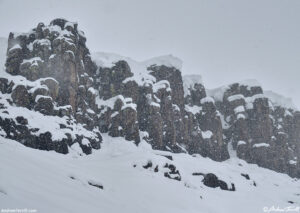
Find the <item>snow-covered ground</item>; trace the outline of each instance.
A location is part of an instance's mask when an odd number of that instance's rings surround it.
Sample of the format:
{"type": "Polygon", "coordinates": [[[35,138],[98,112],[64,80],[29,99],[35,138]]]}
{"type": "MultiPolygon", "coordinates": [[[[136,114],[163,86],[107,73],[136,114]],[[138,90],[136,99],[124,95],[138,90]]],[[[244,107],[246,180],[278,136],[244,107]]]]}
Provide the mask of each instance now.
{"type": "Polygon", "coordinates": [[[152,150],[147,143],[143,142],[138,146],[121,138],[112,138],[104,134],[104,141],[100,150],[95,150],[93,154],[80,156],[75,147],[73,152],[67,155],[63,155],[52,151],[42,151],[28,148],[17,142],[0,137],[0,209],[33,209],[39,212],[59,213],[94,212],[116,213],[123,212],[135,213],[170,212],[177,212],[188,213],[192,212],[217,213],[232,213],[237,212],[250,213],[263,212],[264,207],[274,207],[284,208],[289,206],[300,207],[300,181],[279,173],[253,165],[248,164],[242,160],[236,158],[235,153],[231,150],[231,158],[225,162],[219,163],[203,157],[152,150]],[[228,184],[234,183],[236,191],[225,191],[218,188],[209,188],[202,183],[203,176],[192,176],[194,172],[203,173],[213,173],[228,184]],[[163,173],[168,170],[163,166],[167,163],[175,165],[181,176],[181,181],[166,178],[163,173]],[[153,166],[147,169],[142,167],[151,161],[153,166]],[[241,173],[250,175],[250,181],[243,177],[241,173]],[[173,160],[169,159],[161,155],[173,156],[173,160]],[[158,164],[158,173],[154,170],[158,164]],[[288,203],[293,200],[294,204],[288,203]]]}

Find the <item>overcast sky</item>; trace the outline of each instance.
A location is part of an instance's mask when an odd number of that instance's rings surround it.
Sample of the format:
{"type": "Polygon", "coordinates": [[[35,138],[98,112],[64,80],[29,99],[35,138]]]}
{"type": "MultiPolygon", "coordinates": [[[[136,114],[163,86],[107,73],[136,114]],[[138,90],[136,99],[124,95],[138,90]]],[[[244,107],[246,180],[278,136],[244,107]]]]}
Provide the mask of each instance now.
{"type": "Polygon", "coordinates": [[[80,29],[84,31],[88,39],[87,44],[91,51],[113,52],[130,57],[137,60],[143,60],[156,56],[167,54],[172,54],[182,59],[184,63],[183,74],[201,74],[206,87],[212,88],[237,81],[252,78],[257,79],[266,90],[272,90],[288,97],[292,97],[298,108],[300,108],[300,0],[294,0],[223,0],[219,1],[207,0],[83,0],[18,0],[0,0],[0,37],[7,37],[10,31],[24,32],[34,27],[41,21],[47,24],[56,17],[61,17],[78,22],[80,29]]]}

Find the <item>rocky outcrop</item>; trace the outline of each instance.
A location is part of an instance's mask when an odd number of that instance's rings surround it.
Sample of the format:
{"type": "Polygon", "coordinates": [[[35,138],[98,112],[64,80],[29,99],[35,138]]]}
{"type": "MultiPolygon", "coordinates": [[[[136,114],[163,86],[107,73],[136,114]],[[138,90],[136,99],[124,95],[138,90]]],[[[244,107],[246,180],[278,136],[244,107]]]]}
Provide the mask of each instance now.
{"type": "Polygon", "coordinates": [[[191,75],[193,76],[185,76],[184,79],[185,89],[184,87],[185,97],[186,109],[189,114],[189,117],[195,117],[191,119],[196,121],[196,128],[201,135],[197,135],[197,131],[193,131],[191,134],[197,136],[192,140],[191,153],[199,153],[204,156],[207,156],[215,160],[219,160],[220,161],[228,159],[229,157],[227,146],[223,139],[223,132],[220,114],[216,107],[215,102],[213,98],[207,96],[206,91],[201,81],[201,79],[197,79],[197,76],[191,75]],[[198,139],[198,143],[193,140],[198,138],[202,138],[202,140],[198,139]]]}
{"type": "Polygon", "coordinates": [[[277,105],[275,101],[272,102],[264,93],[261,87],[258,83],[249,81],[250,82],[243,82],[230,85],[226,88],[222,88],[223,99],[218,98],[217,105],[220,111],[224,116],[223,126],[228,126],[222,131],[226,137],[225,140],[232,143],[234,149],[236,149],[238,157],[243,159],[250,163],[254,163],[260,166],[280,172],[287,173],[294,177],[299,177],[300,173],[299,160],[299,133],[298,118],[299,112],[293,109],[285,108],[277,105]]]}
{"type": "MultiPolygon", "coordinates": [[[[232,145],[238,157],[252,163],[300,178],[300,111],[279,105],[263,93],[262,87],[252,82],[241,82],[214,90],[206,90],[199,76],[195,75],[182,77],[180,60],[172,56],[162,56],[142,62],[137,62],[125,57],[110,54],[96,53],[91,56],[85,44],[87,40],[76,24],[62,19],[55,19],[48,25],[40,23],[28,33],[19,34],[13,33],[9,34],[5,72],[0,79],[0,135],[13,139],[33,148],[56,151],[62,153],[73,151],[89,154],[95,149],[99,149],[102,139],[101,134],[106,133],[113,137],[123,137],[138,144],[143,139],[156,149],[197,154],[219,161],[229,159],[228,144],[232,145]]],[[[213,176],[212,181],[219,181],[213,176]]]]}
{"type": "Polygon", "coordinates": [[[82,150],[88,154],[92,148],[100,148],[101,136],[99,130],[97,130],[96,108],[95,101],[94,80],[96,68],[89,55],[89,51],[85,45],[86,39],[81,31],[79,31],[76,23],[72,23],[62,19],[55,19],[47,27],[43,23],[39,23],[36,28],[27,33],[20,34],[10,33],[8,41],[6,67],[7,77],[1,79],[1,92],[7,95],[7,101],[2,97],[3,110],[8,111],[7,118],[3,120],[2,127],[6,133],[7,137],[18,140],[26,145],[36,148],[50,150],[54,150],[64,153],[68,153],[68,146],[78,143],[83,147],[89,147],[82,150]],[[49,131],[42,130],[39,125],[29,120],[29,124],[18,124],[13,116],[9,116],[10,110],[16,110],[19,114],[23,110],[18,107],[24,107],[29,110],[35,112],[35,116],[39,116],[41,120],[49,121],[49,131]],[[65,144],[63,149],[59,148],[55,148],[56,144],[65,144]],[[61,134],[61,138],[53,139],[52,135],[58,135],[61,134]],[[55,120],[58,116],[62,122],[58,124],[55,120]],[[4,128],[9,124],[13,128],[4,128]],[[22,128],[22,133],[18,133],[20,128],[22,128]],[[49,145],[43,145],[43,142],[49,145]]]}
{"type": "Polygon", "coordinates": [[[178,59],[170,56],[164,56],[162,61],[157,58],[141,63],[126,59],[114,57],[112,62],[107,66],[103,66],[101,62],[101,57],[97,59],[99,65],[97,78],[99,82],[98,86],[99,94],[98,104],[101,108],[100,113],[101,132],[107,132],[112,136],[121,136],[134,139],[137,144],[142,138],[150,143],[154,149],[169,150],[176,152],[198,153],[216,160],[221,161],[229,158],[229,156],[226,145],[223,141],[222,128],[221,121],[213,101],[209,102],[212,98],[207,97],[203,85],[191,85],[190,91],[193,96],[187,106],[185,102],[189,99],[184,96],[184,88],[181,74],[178,59]],[[193,106],[201,109],[195,112],[190,110],[193,106]],[[198,95],[197,89],[202,90],[203,97],[198,95]],[[124,118],[127,118],[127,123],[123,126],[124,118]],[[135,70],[137,66],[139,70],[135,70]]]}

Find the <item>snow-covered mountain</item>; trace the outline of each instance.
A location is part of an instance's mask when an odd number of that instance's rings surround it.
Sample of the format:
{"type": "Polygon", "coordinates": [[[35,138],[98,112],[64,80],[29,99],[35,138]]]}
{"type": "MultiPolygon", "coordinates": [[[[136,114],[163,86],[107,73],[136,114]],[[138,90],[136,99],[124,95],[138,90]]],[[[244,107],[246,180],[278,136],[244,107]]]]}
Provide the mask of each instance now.
{"type": "Polygon", "coordinates": [[[283,207],[290,205],[299,206],[300,184],[300,154],[300,113],[288,99],[271,92],[264,92],[261,85],[255,80],[242,81],[211,90],[206,89],[199,75],[181,76],[182,61],[171,55],[157,57],[141,62],[116,54],[99,52],[91,54],[86,44],[86,37],[77,24],[63,19],[55,19],[48,25],[41,23],[27,33],[11,33],[7,41],[0,39],[0,65],[5,66],[1,71],[0,82],[0,172],[0,204],[6,208],[32,207],[44,212],[89,212],[102,210],[106,212],[158,212],[260,212],[273,205],[283,207]]]}

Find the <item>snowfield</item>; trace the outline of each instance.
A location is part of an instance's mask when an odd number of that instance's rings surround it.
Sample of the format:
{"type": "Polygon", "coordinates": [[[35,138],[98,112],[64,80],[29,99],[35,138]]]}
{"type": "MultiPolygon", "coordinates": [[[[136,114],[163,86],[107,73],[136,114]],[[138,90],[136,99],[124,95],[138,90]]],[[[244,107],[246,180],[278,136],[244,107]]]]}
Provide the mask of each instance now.
{"type": "Polygon", "coordinates": [[[113,213],[126,212],[134,213],[173,212],[190,213],[194,212],[215,213],[232,213],[237,212],[250,213],[263,212],[264,207],[285,208],[289,206],[297,209],[300,205],[300,181],[279,173],[250,164],[237,158],[231,148],[231,159],[221,163],[199,156],[194,156],[154,150],[143,140],[138,146],[122,138],[111,138],[103,133],[103,141],[101,150],[93,150],[93,154],[87,155],[77,152],[75,146],[70,154],[65,155],[50,151],[42,151],[28,148],[17,142],[0,137],[0,209],[25,209],[35,209],[39,212],[56,213],[96,212],[113,213]],[[209,188],[202,183],[203,176],[191,175],[195,173],[214,173],[220,179],[226,182],[229,186],[234,183],[236,191],[225,191],[218,188],[209,188]],[[166,163],[174,165],[181,175],[181,181],[170,179],[163,175],[168,169],[163,167],[166,163]],[[246,178],[240,174],[248,174],[250,179],[246,178]]]}

